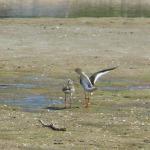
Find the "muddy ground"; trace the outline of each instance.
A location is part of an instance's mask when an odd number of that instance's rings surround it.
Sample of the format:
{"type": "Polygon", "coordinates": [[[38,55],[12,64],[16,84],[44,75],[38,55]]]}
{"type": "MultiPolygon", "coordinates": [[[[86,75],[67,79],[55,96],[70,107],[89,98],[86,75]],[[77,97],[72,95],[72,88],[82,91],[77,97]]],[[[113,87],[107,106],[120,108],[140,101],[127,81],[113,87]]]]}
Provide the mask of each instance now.
{"type": "Polygon", "coordinates": [[[27,98],[33,99],[42,96],[42,99],[63,101],[61,89],[64,82],[68,77],[74,80],[76,91],[73,103],[73,108],[69,109],[63,109],[63,104],[55,104],[48,106],[57,110],[45,109],[33,109],[35,105],[32,106],[30,111],[21,107],[11,106],[6,103],[0,103],[0,149],[44,149],[88,149],[105,149],[150,150],[150,144],[150,75],[150,19],[139,18],[135,19],[130,18],[126,19],[118,18],[101,18],[57,19],[42,18],[38,19],[0,19],[0,101],[11,101],[19,100],[23,101],[27,98]],[[82,107],[83,91],[79,84],[78,77],[74,70],[77,66],[83,68],[89,75],[97,70],[114,66],[119,66],[118,68],[105,76],[96,84],[101,90],[96,91],[91,99],[91,104],[89,108],[82,107]],[[54,131],[44,127],[39,123],[39,118],[48,123],[54,123],[61,127],[66,127],[67,131],[54,131]]]}

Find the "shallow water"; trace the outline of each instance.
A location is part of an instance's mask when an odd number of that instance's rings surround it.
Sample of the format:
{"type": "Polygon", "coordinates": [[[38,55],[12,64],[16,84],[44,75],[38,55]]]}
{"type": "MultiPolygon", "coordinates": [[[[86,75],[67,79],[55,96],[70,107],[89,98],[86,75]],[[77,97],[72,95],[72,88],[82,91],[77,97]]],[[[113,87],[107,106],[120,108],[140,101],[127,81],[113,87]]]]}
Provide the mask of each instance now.
{"type": "Polygon", "coordinates": [[[61,100],[51,100],[46,97],[47,96],[39,95],[32,95],[27,97],[26,97],[22,99],[6,99],[0,100],[0,104],[3,104],[12,106],[19,107],[23,108],[23,110],[28,111],[33,111],[48,108],[46,107],[51,106],[53,108],[56,104],[57,106],[63,104],[63,101],[61,100]]]}
{"type": "Polygon", "coordinates": [[[119,86],[106,86],[98,88],[101,90],[108,91],[119,91],[132,90],[141,90],[150,89],[150,85],[138,85],[134,86],[129,86],[125,87],[119,86]]]}
{"type": "MultiPolygon", "coordinates": [[[[9,95],[9,98],[0,97],[0,104],[13,106],[17,107],[21,107],[23,110],[28,111],[36,111],[42,109],[46,109],[44,108],[51,110],[59,110],[63,109],[64,105],[63,107],[64,101],[61,99],[53,98],[49,98],[45,95],[41,95],[38,93],[33,94],[23,93],[23,90],[27,89],[31,90],[34,88],[41,86],[42,85],[36,84],[1,84],[0,87],[1,92],[6,93],[9,95]],[[19,89],[19,94],[20,94],[22,98],[16,98],[16,96],[13,96],[7,91],[16,90],[19,89]]],[[[150,85],[131,85],[129,86],[105,86],[97,88],[100,90],[107,91],[117,91],[134,90],[139,90],[150,89],[150,85]]]]}
{"type": "Polygon", "coordinates": [[[19,107],[23,109],[25,111],[35,111],[47,108],[47,107],[52,108],[53,111],[54,109],[54,107],[62,106],[64,102],[60,99],[50,98],[49,97],[45,95],[41,95],[40,93],[36,92],[35,94],[31,94],[29,91],[40,87],[40,89],[45,88],[46,84],[45,86],[42,84],[28,84],[21,83],[17,84],[0,84],[0,94],[1,92],[0,100],[0,104],[11,106],[19,107]]]}
{"type": "Polygon", "coordinates": [[[4,89],[13,88],[27,88],[25,89],[30,88],[34,88],[36,86],[32,84],[1,84],[0,87],[0,89],[4,89]]]}

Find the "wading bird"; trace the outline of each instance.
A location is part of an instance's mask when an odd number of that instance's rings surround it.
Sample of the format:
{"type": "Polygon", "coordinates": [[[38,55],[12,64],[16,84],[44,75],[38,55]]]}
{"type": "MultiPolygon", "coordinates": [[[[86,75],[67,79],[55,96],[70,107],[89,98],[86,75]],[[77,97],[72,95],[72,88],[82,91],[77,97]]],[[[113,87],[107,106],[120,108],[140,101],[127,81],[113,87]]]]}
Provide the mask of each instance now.
{"type": "Polygon", "coordinates": [[[65,103],[65,108],[67,108],[67,102],[69,99],[70,107],[71,109],[71,106],[73,98],[73,94],[75,91],[74,84],[72,80],[70,79],[68,79],[66,85],[65,83],[62,89],[63,93],[64,91],[65,97],[65,101],[64,99],[65,103]]]}
{"type": "Polygon", "coordinates": [[[104,69],[99,71],[95,73],[89,77],[81,70],[83,69],[78,68],[74,69],[76,70],[74,71],[80,75],[80,83],[83,88],[84,88],[85,96],[85,107],[88,107],[89,102],[90,98],[90,94],[91,95],[93,94],[91,93],[97,89],[95,86],[96,80],[97,82],[99,78],[103,75],[104,75],[110,71],[115,69],[118,67],[111,67],[113,68],[104,69]]]}

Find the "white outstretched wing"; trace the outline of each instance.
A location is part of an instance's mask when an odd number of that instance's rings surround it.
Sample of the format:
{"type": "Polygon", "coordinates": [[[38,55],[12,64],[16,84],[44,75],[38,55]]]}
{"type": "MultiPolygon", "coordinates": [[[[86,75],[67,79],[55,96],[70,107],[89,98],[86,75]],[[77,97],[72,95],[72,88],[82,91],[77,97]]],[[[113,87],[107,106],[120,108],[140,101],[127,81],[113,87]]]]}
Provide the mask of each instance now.
{"type": "Polygon", "coordinates": [[[116,69],[118,67],[114,67],[112,68],[104,69],[95,73],[90,77],[90,82],[91,80],[92,85],[94,85],[98,79],[102,76],[106,74],[112,70],[116,69]]]}

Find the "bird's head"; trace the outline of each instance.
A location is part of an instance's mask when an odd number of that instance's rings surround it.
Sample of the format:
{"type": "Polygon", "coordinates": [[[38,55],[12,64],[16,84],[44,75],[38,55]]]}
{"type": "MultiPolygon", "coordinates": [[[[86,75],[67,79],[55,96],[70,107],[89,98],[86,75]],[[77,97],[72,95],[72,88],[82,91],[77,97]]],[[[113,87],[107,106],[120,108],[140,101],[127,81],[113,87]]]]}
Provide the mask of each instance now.
{"type": "Polygon", "coordinates": [[[76,73],[81,74],[82,72],[83,71],[79,68],[76,68],[75,71],[76,73]]]}

